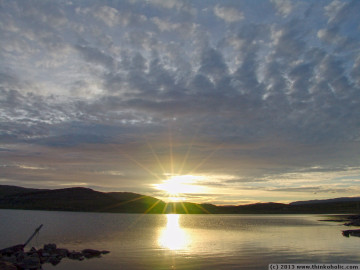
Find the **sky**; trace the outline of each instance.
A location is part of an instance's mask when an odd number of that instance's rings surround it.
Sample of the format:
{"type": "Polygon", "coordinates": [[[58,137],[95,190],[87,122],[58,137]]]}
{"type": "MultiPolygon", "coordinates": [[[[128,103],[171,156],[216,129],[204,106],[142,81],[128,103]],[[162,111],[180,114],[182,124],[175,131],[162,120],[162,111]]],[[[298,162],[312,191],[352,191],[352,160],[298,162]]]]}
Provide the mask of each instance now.
{"type": "Polygon", "coordinates": [[[192,202],[236,205],[260,202],[278,202],[360,196],[360,19],[360,1],[223,0],[56,0],[0,0],[0,184],[52,189],[80,186],[102,191],[130,191],[167,200],[184,200],[192,202]]]}

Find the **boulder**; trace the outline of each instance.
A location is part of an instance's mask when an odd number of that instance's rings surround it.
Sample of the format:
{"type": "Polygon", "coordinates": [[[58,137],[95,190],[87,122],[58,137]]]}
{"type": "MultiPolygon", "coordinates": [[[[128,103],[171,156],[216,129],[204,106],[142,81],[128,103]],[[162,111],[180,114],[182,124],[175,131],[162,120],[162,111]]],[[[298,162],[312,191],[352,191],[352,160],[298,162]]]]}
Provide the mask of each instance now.
{"type": "Polygon", "coordinates": [[[81,252],[71,251],[73,252],[69,252],[68,257],[68,258],[76,260],[83,260],[84,258],[83,254],[81,252]]]}
{"type": "Polygon", "coordinates": [[[17,270],[17,267],[13,264],[9,262],[4,261],[0,261],[0,270],[17,270]]]}
{"type": "Polygon", "coordinates": [[[42,249],[41,249],[37,252],[39,253],[41,257],[46,258],[50,257],[51,254],[48,252],[42,249]]]}
{"type": "Polygon", "coordinates": [[[16,265],[22,269],[41,269],[41,262],[39,256],[33,255],[29,255],[27,256],[19,262],[16,265]]]}
{"type": "Polygon", "coordinates": [[[342,235],[346,237],[353,236],[360,237],[360,230],[344,230],[346,231],[342,231],[342,235]]]}
{"type": "Polygon", "coordinates": [[[62,259],[62,257],[58,256],[51,256],[48,260],[48,262],[52,264],[52,265],[56,265],[60,263],[62,259]]]}
{"type": "Polygon", "coordinates": [[[4,261],[15,264],[18,261],[16,256],[15,255],[14,253],[13,255],[9,256],[4,256],[2,259],[2,261],[4,261]]]}
{"type": "Polygon", "coordinates": [[[17,245],[10,247],[0,250],[0,253],[1,255],[10,256],[17,252],[25,250],[24,249],[24,245],[20,244],[21,245],[17,245]]]}
{"type": "Polygon", "coordinates": [[[101,251],[92,249],[84,249],[82,252],[82,254],[85,255],[83,256],[87,258],[100,257],[101,255],[101,251]]]}
{"type": "Polygon", "coordinates": [[[45,244],[42,249],[36,250],[33,246],[28,252],[24,252],[24,245],[19,245],[0,250],[0,270],[11,270],[22,269],[35,270],[42,269],[41,265],[45,263],[50,263],[53,265],[58,265],[63,258],[67,258],[75,260],[84,260],[84,258],[90,258],[101,257],[102,254],[107,254],[111,251],[103,250],[101,251],[93,249],[84,249],[82,252],[72,251],[71,252],[67,249],[57,248],[56,244],[45,244]]]}
{"type": "Polygon", "coordinates": [[[49,244],[45,244],[43,249],[46,251],[50,252],[55,251],[57,247],[56,244],[50,243],[49,244]]]}
{"type": "Polygon", "coordinates": [[[64,258],[68,256],[69,252],[69,250],[61,248],[57,248],[54,252],[54,254],[55,254],[64,258]]]}
{"type": "Polygon", "coordinates": [[[360,220],[354,219],[353,221],[343,224],[346,226],[360,226],[360,220]]]}

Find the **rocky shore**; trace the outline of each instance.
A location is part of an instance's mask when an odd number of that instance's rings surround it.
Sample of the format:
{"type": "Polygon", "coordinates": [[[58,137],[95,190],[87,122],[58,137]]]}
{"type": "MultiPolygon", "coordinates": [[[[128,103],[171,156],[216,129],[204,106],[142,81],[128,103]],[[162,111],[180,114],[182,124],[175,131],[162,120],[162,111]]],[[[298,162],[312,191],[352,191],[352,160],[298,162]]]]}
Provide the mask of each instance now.
{"type": "MultiPolygon", "coordinates": [[[[359,227],[360,225],[360,215],[343,215],[339,216],[334,216],[334,219],[321,220],[321,221],[334,222],[346,222],[342,224],[345,226],[350,226],[359,227]]],[[[354,236],[356,237],[360,237],[360,229],[355,229],[357,230],[346,230],[342,231],[342,235],[346,237],[354,236]]]]}
{"type": "MultiPolygon", "coordinates": [[[[360,226],[360,215],[352,215],[347,217],[348,222],[344,223],[345,226],[360,226]]],[[[346,230],[342,231],[343,236],[347,237],[351,236],[360,237],[360,229],[356,229],[358,230],[346,230]]]]}
{"type": "Polygon", "coordinates": [[[63,248],[59,248],[54,244],[45,244],[43,248],[37,250],[33,246],[29,251],[25,252],[24,249],[24,245],[19,245],[7,248],[0,250],[0,270],[35,270],[42,269],[42,264],[49,263],[53,265],[56,265],[60,263],[62,259],[66,258],[74,260],[81,260],[101,257],[101,255],[107,254],[110,252],[105,250],[85,249],[80,252],[78,251],[71,251],[67,249],[63,248]]]}

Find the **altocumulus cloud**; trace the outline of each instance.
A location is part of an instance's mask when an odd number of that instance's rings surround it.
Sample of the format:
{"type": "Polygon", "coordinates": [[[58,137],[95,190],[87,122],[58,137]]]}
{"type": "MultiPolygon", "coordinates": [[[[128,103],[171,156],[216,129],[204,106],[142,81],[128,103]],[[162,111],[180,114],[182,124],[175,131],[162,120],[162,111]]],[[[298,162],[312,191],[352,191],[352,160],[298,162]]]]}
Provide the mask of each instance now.
{"type": "Polygon", "coordinates": [[[79,183],[105,190],[126,190],[156,195],[152,185],[172,174],[198,174],[209,178],[202,183],[209,195],[197,196],[197,200],[223,202],[306,199],[315,197],[312,191],[320,191],[317,197],[352,196],[358,193],[358,181],[343,180],[348,172],[354,180],[360,173],[360,70],[359,1],[319,1],[313,2],[278,0],[248,1],[140,1],[136,0],[102,1],[27,1],[5,0],[0,2],[0,128],[1,182],[26,186],[53,187],[79,183]]]}

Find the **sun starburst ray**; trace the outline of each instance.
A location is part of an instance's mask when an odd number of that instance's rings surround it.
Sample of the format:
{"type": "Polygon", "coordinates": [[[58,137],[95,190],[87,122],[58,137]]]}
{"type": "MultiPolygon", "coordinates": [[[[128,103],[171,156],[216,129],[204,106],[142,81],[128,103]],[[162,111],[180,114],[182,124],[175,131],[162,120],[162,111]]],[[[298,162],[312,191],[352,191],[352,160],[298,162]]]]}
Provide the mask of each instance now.
{"type": "Polygon", "coordinates": [[[186,214],[189,214],[189,212],[187,208],[183,202],[181,202],[181,205],[184,210],[186,214]]]}
{"type": "Polygon", "coordinates": [[[128,154],[123,152],[121,152],[121,154],[136,164],[143,169],[156,178],[160,181],[162,180],[158,175],[144,165],[139,162],[128,154]]]}
{"type": "Polygon", "coordinates": [[[224,144],[222,143],[220,144],[208,155],[204,158],[192,169],[192,171],[191,169],[189,174],[193,174],[193,173],[207,162],[222,146],[224,144]]]}
{"type": "Polygon", "coordinates": [[[199,204],[195,204],[196,206],[197,207],[203,211],[204,212],[208,214],[211,214],[211,212],[210,212],[206,209],[200,205],[199,204]]]}
{"type": "Polygon", "coordinates": [[[143,195],[142,196],[132,199],[125,201],[110,205],[101,209],[101,210],[105,211],[104,210],[114,209],[115,208],[126,204],[132,202],[142,199],[146,197],[147,196],[143,195]]]}
{"type": "Polygon", "coordinates": [[[149,207],[144,213],[145,214],[149,212],[155,207],[156,207],[156,206],[160,201],[161,200],[157,200],[154,204],[149,207]]]}
{"type": "Polygon", "coordinates": [[[199,125],[191,140],[191,141],[187,149],[186,153],[184,157],[181,165],[178,171],[178,174],[181,175],[186,164],[188,160],[190,154],[195,143],[195,141],[199,132],[201,125],[199,125]]]}
{"type": "Polygon", "coordinates": [[[152,146],[149,142],[147,138],[144,135],[144,138],[148,147],[150,150],[157,163],[159,167],[162,172],[163,176],[166,172],[166,171],[164,167],[160,161],[159,157],[158,156],[154,150],[152,146]]]}
{"type": "Polygon", "coordinates": [[[170,125],[168,137],[169,143],[169,147],[170,163],[170,169],[172,175],[174,172],[174,165],[173,152],[173,148],[172,131],[171,127],[170,125]]]}

